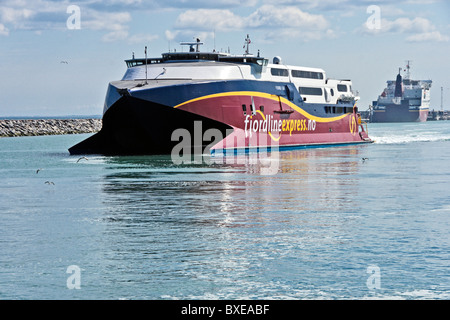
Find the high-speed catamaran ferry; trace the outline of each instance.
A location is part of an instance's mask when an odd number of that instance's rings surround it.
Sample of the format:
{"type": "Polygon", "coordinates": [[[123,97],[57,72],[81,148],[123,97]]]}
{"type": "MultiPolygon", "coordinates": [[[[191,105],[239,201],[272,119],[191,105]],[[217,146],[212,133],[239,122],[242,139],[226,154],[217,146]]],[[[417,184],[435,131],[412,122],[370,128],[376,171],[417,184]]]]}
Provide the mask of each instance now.
{"type": "Polygon", "coordinates": [[[180,43],[189,46],[189,51],[163,53],[161,58],[134,58],[125,61],[128,67],[121,81],[109,82],[103,111],[102,128],[99,132],[69,149],[70,154],[103,154],[108,155],[169,154],[183,143],[188,144],[194,153],[213,154],[241,151],[257,151],[262,148],[282,150],[316,146],[373,143],[369,137],[356,107],[358,96],[352,89],[350,80],[328,79],[324,69],[285,65],[280,57],[275,57],[271,63],[259,54],[255,55],[249,53],[250,40],[247,35],[245,53],[241,55],[219,52],[202,52],[198,49],[203,43],[199,41],[180,43]]]}

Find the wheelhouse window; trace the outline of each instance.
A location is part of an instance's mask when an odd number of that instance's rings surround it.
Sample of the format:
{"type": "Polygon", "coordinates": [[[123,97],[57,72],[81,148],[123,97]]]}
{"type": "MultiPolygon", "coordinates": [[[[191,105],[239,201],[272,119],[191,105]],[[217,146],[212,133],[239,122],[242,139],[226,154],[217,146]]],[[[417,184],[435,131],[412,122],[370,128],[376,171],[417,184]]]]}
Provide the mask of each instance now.
{"type": "Polygon", "coordinates": [[[323,95],[323,91],[322,88],[308,87],[299,87],[299,91],[301,95],[310,95],[321,96],[323,95]]]}
{"type": "Polygon", "coordinates": [[[274,76],[279,76],[288,77],[289,73],[288,75],[288,70],[286,69],[275,68],[271,68],[271,74],[274,76]]]}
{"type": "Polygon", "coordinates": [[[348,90],[347,85],[339,84],[337,86],[338,91],[341,92],[347,92],[348,90]]]}
{"type": "Polygon", "coordinates": [[[308,71],[300,70],[291,70],[291,73],[293,77],[301,78],[316,79],[322,79],[324,78],[323,73],[319,72],[308,71]]]}

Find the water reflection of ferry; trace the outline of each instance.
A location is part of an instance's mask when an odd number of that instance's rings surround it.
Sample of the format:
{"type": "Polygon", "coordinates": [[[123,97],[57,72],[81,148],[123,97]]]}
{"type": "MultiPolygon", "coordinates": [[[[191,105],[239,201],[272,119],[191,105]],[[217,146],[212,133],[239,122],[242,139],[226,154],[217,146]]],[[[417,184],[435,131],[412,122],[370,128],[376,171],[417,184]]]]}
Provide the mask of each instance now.
{"type": "Polygon", "coordinates": [[[356,103],[359,98],[351,88],[351,80],[328,79],[323,69],[285,65],[279,57],[275,57],[272,64],[262,56],[249,53],[250,38],[246,38],[247,51],[242,56],[219,52],[203,52],[199,51],[200,41],[181,44],[190,46],[189,52],[171,52],[162,54],[162,58],[133,58],[126,61],[127,69],[121,81],[112,81],[108,87],[103,114],[103,126],[100,132],[69,149],[71,154],[95,153],[106,154],[169,154],[182,142],[187,143],[194,153],[219,152],[225,150],[256,150],[260,147],[272,147],[289,148],[308,145],[324,145],[357,144],[372,142],[361,122],[356,103]],[[175,132],[186,135],[173,137],[175,132]]]}
{"type": "Polygon", "coordinates": [[[129,203],[135,212],[129,214],[139,219],[152,219],[152,216],[137,214],[141,212],[157,216],[170,217],[182,208],[192,213],[199,213],[198,219],[187,219],[194,223],[214,224],[215,219],[208,219],[212,214],[229,213],[233,215],[233,219],[247,215],[253,219],[260,217],[255,213],[267,211],[288,210],[295,212],[320,208],[324,210],[333,210],[337,207],[348,206],[352,211],[358,204],[356,195],[361,185],[355,177],[364,164],[361,159],[362,150],[361,146],[345,146],[337,148],[317,148],[271,153],[266,157],[256,153],[246,155],[230,156],[225,158],[211,157],[208,164],[173,165],[170,156],[115,157],[107,158],[108,168],[102,186],[105,201],[110,203],[109,208],[115,208],[117,219],[123,219],[123,214],[120,210],[124,203],[129,203]]]}

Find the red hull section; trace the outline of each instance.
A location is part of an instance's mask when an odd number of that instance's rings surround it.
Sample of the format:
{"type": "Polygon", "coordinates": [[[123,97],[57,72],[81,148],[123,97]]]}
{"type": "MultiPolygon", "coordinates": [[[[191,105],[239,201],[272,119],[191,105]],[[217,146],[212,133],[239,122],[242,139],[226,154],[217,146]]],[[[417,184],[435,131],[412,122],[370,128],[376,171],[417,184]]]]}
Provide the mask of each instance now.
{"type": "Polygon", "coordinates": [[[225,96],[216,95],[186,102],[176,107],[182,110],[197,114],[231,126],[233,130],[223,140],[212,146],[211,150],[219,151],[221,150],[259,148],[289,147],[315,145],[350,144],[372,142],[369,138],[365,129],[361,124],[360,116],[353,107],[353,113],[348,113],[329,118],[313,116],[296,105],[283,98],[276,96],[252,92],[225,96]]]}
{"type": "Polygon", "coordinates": [[[419,120],[420,122],[424,122],[427,121],[428,115],[428,110],[422,110],[420,111],[419,120]]]}

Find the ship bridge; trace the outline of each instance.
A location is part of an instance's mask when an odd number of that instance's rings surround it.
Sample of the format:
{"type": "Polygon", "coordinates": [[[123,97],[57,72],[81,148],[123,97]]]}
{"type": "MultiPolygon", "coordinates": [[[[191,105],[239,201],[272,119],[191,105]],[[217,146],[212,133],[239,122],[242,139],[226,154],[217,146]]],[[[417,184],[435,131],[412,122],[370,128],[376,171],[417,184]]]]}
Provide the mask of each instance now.
{"type": "Polygon", "coordinates": [[[190,46],[189,52],[173,52],[163,53],[161,58],[135,58],[133,53],[133,59],[125,60],[128,68],[131,68],[136,66],[175,62],[189,62],[210,61],[223,62],[247,64],[254,64],[263,67],[268,65],[268,59],[259,56],[259,51],[257,56],[250,54],[247,47],[246,53],[242,55],[233,55],[223,52],[199,52],[199,46],[203,44],[198,38],[196,42],[181,42],[180,45],[190,46]]]}

